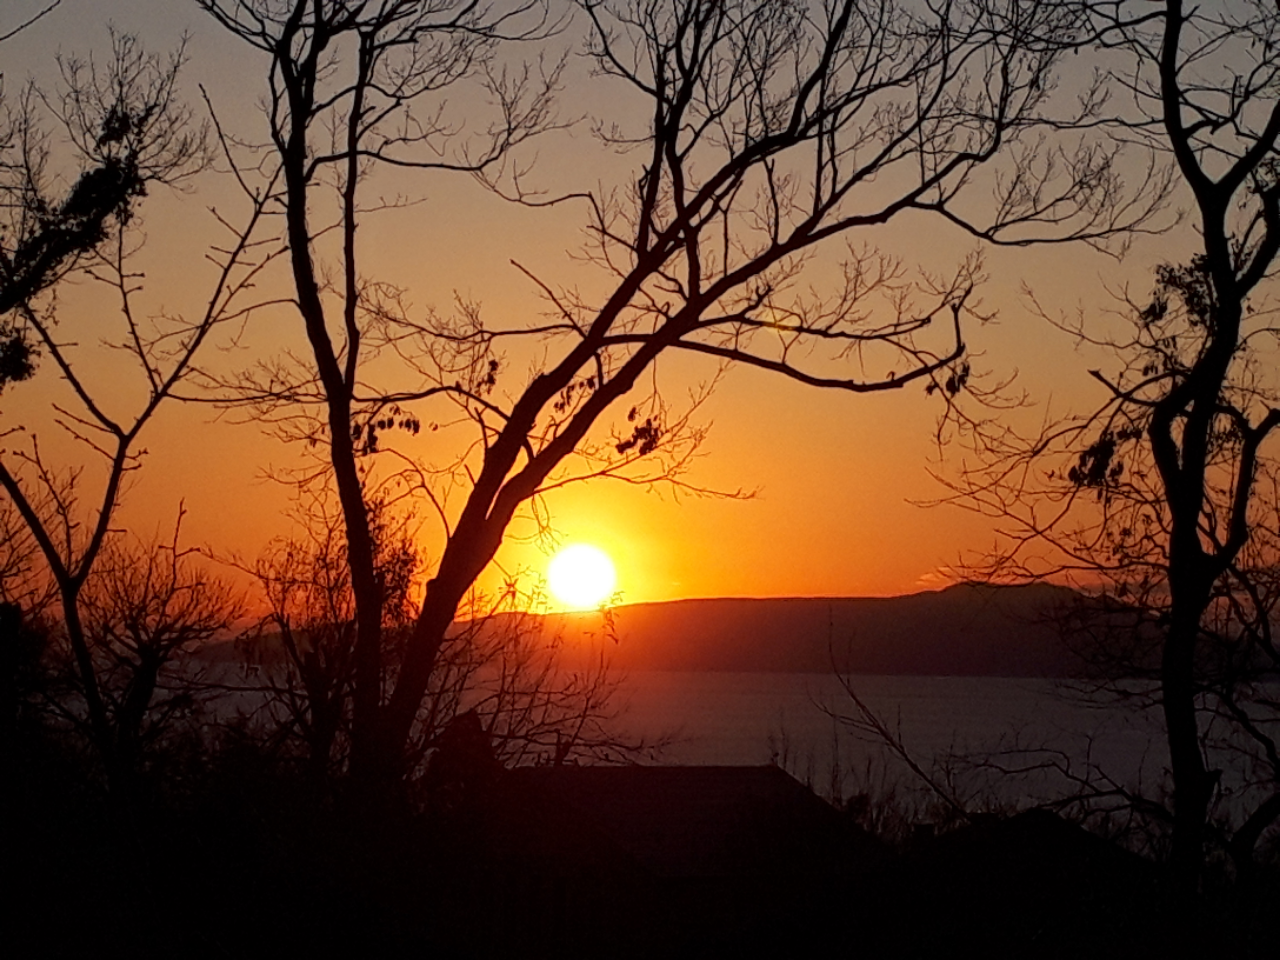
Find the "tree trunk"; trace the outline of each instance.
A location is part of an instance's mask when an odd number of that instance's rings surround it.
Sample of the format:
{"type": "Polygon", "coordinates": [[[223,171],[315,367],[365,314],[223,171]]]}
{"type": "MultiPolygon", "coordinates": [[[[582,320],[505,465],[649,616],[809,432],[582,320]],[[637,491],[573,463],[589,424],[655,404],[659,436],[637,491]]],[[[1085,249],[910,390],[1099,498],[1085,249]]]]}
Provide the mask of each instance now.
{"type": "Polygon", "coordinates": [[[65,628],[86,703],[88,727],[91,739],[99,755],[110,792],[118,795],[126,788],[121,770],[112,725],[99,685],[96,670],[83,626],[78,604],[79,584],[73,583],[59,583],[65,628]]]}
{"type": "Polygon", "coordinates": [[[1170,869],[1176,908],[1180,911],[1194,910],[1204,856],[1205,827],[1212,788],[1211,778],[1204,763],[1196,714],[1194,675],[1194,657],[1202,606],[1175,600],[1161,664],[1162,705],[1174,787],[1174,817],[1170,869]]]}

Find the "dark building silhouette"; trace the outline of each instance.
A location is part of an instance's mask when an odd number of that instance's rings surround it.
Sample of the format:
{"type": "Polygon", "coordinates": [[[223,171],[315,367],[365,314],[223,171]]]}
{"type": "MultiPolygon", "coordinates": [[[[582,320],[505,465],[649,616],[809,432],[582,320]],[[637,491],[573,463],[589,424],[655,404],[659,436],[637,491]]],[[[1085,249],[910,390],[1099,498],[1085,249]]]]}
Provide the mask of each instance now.
{"type": "Polygon", "coordinates": [[[775,767],[561,766],[509,771],[490,810],[486,862],[496,897],[494,916],[504,918],[499,937],[540,953],[582,956],[719,955],[766,950],[766,955],[806,955],[847,927],[853,889],[885,861],[882,846],[785,772],[775,767]]]}

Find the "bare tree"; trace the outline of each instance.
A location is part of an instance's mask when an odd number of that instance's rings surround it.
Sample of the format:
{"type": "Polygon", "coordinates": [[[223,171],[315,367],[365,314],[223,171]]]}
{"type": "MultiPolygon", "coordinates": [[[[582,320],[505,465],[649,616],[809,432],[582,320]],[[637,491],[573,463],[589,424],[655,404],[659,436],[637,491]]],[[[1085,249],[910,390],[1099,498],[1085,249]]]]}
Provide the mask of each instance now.
{"type": "MultiPolygon", "coordinates": [[[[341,518],[322,495],[306,499],[303,528],[308,537],[283,539],[275,543],[259,559],[252,570],[267,599],[270,610],[256,636],[243,637],[242,644],[280,645],[282,656],[266,669],[267,692],[281,712],[282,733],[300,738],[305,746],[306,765],[314,785],[323,787],[344,764],[350,737],[350,701],[354,675],[355,621],[356,612],[341,518]]],[[[411,593],[420,562],[411,533],[385,503],[369,503],[370,532],[375,552],[375,577],[380,586],[383,638],[386,643],[412,619],[411,593]]]]}
{"type": "Polygon", "coordinates": [[[53,103],[31,84],[24,89],[17,107],[6,117],[0,183],[6,222],[0,249],[0,313],[6,317],[0,339],[0,385],[31,376],[38,338],[25,315],[39,296],[72,271],[83,268],[132,216],[134,208],[151,183],[177,183],[200,171],[205,158],[205,133],[191,121],[190,113],[176,101],[175,83],[182,56],[180,51],[166,65],[142,53],[134,37],[114,34],[112,60],[106,68],[75,59],[60,60],[64,93],[53,103]],[[48,135],[41,121],[41,110],[52,109],[75,147],[82,171],[65,195],[49,169],[48,135]]]}
{"type": "Polygon", "coordinates": [[[546,621],[537,614],[538,598],[520,594],[515,583],[509,583],[501,598],[467,601],[470,609],[486,611],[484,615],[458,625],[445,644],[427,692],[415,737],[408,746],[409,769],[443,736],[455,717],[474,712],[496,759],[504,766],[539,764],[555,765],[586,760],[632,760],[658,756],[668,743],[667,737],[632,737],[622,732],[619,725],[625,711],[617,696],[624,677],[611,667],[607,636],[593,649],[566,650],[561,636],[548,633],[546,621]]]}
{"type": "MultiPolygon", "coordinates": [[[[517,597],[513,584],[502,599],[470,603],[472,609],[487,609],[487,615],[456,625],[427,690],[406,758],[406,769],[422,772],[451,724],[463,714],[473,714],[498,764],[560,763],[586,756],[630,757],[652,751],[659,744],[625,739],[612,728],[618,682],[604,655],[564,667],[557,639],[545,636],[540,618],[525,609],[527,598],[517,597]]],[[[311,538],[278,540],[253,568],[271,609],[258,631],[239,640],[251,658],[278,725],[266,736],[300,740],[312,785],[324,790],[345,766],[351,743],[351,694],[354,683],[355,607],[341,518],[320,499],[308,499],[304,527],[311,538]]],[[[421,561],[413,530],[386,501],[369,502],[377,578],[383,589],[383,669],[396,670],[417,609],[414,597],[421,561]]]]}
{"type": "Polygon", "coordinates": [[[520,5],[503,15],[469,3],[201,0],[218,21],[270,57],[267,119],[280,166],[294,285],[311,352],[304,370],[264,366],[241,395],[299,423],[312,408],[308,439],[325,442],[343,511],[356,612],[356,665],[351,772],[366,784],[400,776],[425,697],[450,643],[449,626],[519,510],[547,490],[576,478],[619,473],[642,457],[674,451],[673,415],[656,389],[623,403],[665,355],[681,350],[766,370],[811,385],[860,393],[920,386],[953,398],[970,380],[962,327],[981,271],[971,259],[950,276],[914,285],[893,258],[852,250],[828,295],[802,293],[804,272],[833,244],[911,212],[937,215],[977,236],[1001,242],[1102,241],[1142,225],[1163,197],[1160,177],[1126,194],[1109,150],[1086,141],[1048,147],[1035,132],[1043,123],[1070,124],[1097,108],[1088,93],[1070,116],[1049,115],[1056,63],[1083,25],[1073,7],[980,0],[917,8],[893,3],[660,0],[581,4],[595,76],[635,103],[635,126],[598,124],[604,145],[636,156],[635,177],[623,191],[546,198],[533,193],[511,150],[555,124],[549,106],[560,68],[502,73],[494,59],[497,41],[544,32],[547,18],[541,5],[520,5]],[[522,203],[579,202],[586,208],[591,257],[608,280],[604,294],[591,300],[524,272],[550,305],[547,320],[494,330],[467,304],[456,318],[406,316],[399,293],[362,275],[356,241],[365,175],[379,164],[472,172],[491,188],[522,203]],[[456,499],[428,486],[446,535],[392,683],[382,661],[380,611],[361,462],[381,450],[390,431],[453,421],[460,413],[477,437],[446,481],[456,499]],[[448,129],[424,103],[429,93],[476,75],[498,116],[479,142],[447,138],[448,129]],[[546,363],[506,399],[500,344],[516,337],[539,343],[546,363]],[[406,362],[401,384],[366,385],[361,374],[380,346],[406,362]],[[341,242],[334,270],[322,272],[319,236],[333,223],[341,242]],[[315,221],[324,177],[337,179],[332,220],[315,221]],[[983,167],[1007,153],[1011,161],[1000,176],[979,177],[983,167]],[[402,119],[412,105],[427,115],[402,119]]]}
{"type": "Polygon", "coordinates": [[[83,505],[88,483],[82,466],[59,470],[42,453],[37,434],[20,422],[2,431],[9,447],[0,453],[0,484],[32,538],[58,594],[64,628],[83,696],[86,725],[112,782],[126,776],[115,711],[101,683],[93,638],[82,617],[81,595],[108,543],[126,480],[140,466],[139,435],[192,369],[193,360],[217,325],[243,315],[245,295],[270,254],[252,240],[252,229],[263,213],[263,197],[252,200],[243,227],[220,220],[230,239],[213,253],[214,273],[208,299],[196,317],[141,315],[137,301],[143,278],[129,266],[138,245],[129,227],[136,222],[136,205],[149,186],[182,182],[203,168],[207,160],[206,137],[176,95],[182,53],[165,60],[145,53],[133,37],[116,34],[107,65],[71,59],[61,61],[63,86],[59,95],[45,99],[30,91],[21,127],[19,162],[6,170],[12,245],[1,256],[6,310],[11,311],[22,334],[52,361],[70,393],[49,412],[57,426],[101,466],[99,487],[83,505]],[[75,341],[68,341],[56,315],[56,299],[38,296],[74,269],[112,294],[117,302],[118,325],[112,330],[103,323],[94,331],[133,365],[141,398],[131,412],[122,415],[119,387],[100,386],[75,341]],[[55,114],[86,167],[65,201],[53,201],[47,142],[34,121],[36,103],[44,103],[55,114]]]}
{"type": "MultiPolygon", "coordinates": [[[[271,384],[266,396],[320,398],[336,487],[343,514],[356,613],[355,755],[368,755],[382,681],[382,596],[377,582],[369,512],[362,491],[358,452],[375,446],[375,425],[384,423],[385,404],[374,402],[380,416],[371,419],[362,441],[357,434],[364,323],[378,310],[381,291],[360,276],[356,242],[361,176],[371,160],[407,166],[478,171],[499,162],[510,148],[546,126],[553,76],[532,92],[526,76],[514,80],[489,70],[494,45],[510,31],[522,36],[536,35],[545,25],[545,8],[537,1],[495,12],[471,3],[440,3],[387,0],[374,4],[339,2],[273,4],[263,2],[202,0],[202,4],[218,22],[270,57],[268,117],[271,143],[279,160],[294,288],[315,366],[303,383],[271,384]],[[449,132],[438,116],[405,115],[405,110],[435,92],[479,71],[500,107],[480,155],[439,159],[449,132]],[[313,251],[312,197],[331,173],[336,176],[342,253],[338,290],[326,291],[313,251]],[[348,74],[337,74],[334,60],[339,43],[356,45],[348,74]],[[332,327],[324,298],[325,292],[337,293],[339,323],[332,327]]],[[[401,426],[417,426],[414,417],[394,418],[401,426]]],[[[435,389],[414,393],[430,397],[435,389]]]]}
{"type": "MultiPolygon", "coordinates": [[[[180,544],[182,518],[180,514],[169,543],[113,538],[106,543],[78,600],[87,645],[94,662],[92,677],[106,710],[113,739],[111,757],[126,790],[134,793],[137,780],[160,750],[196,733],[202,720],[203,695],[199,677],[192,673],[190,655],[207,642],[226,635],[244,615],[243,601],[229,584],[212,575],[197,552],[180,544]]],[[[96,739],[91,717],[71,703],[52,704],[66,721],[84,730],[88,743],[96,739]]],[[[71,688],[83,697],[86,676],[73,659],[69,679],[71,688]]]]}
{"type": "Polygon", "coordinates": [[[1277,677],[1280,661],[1271,628],[1276,614],[1276,475],[1267,444],[1280,424],[1280,394],[1266,352],[1275,347],[1274,307],[1268,295],[1280,248],[1280,28],[1272,4],[1247,2],[1191,8],[1170,0],[1162,4],[1096,3],[1090,11],[1099,46],[1114,68],[1107,79],[1130,105],[1109,120],[1116,138],[1170,157],[1196,216],[1194,247],[1184,262],[1158,266],[1151,299],[1122,296],[1130,325],[1117,334],[1094,322],[1054,320],[1117,358],[1113,369],[1090,371],[1106,392],[1104,402],[1092,414],[1058,423],[1031,437],[995,431],[984,436],[993,466],[965,478],[961,492],[984,510],[1016,521],[1012,551],[1002,559],[1004,574],[1043,576],[1073,571],[1105,589],[1100,651],[1131,675],[1147,673],[1158,685],[1150,694],[1164,717],[1172,773],[1172,867],[1179,896],[1188,900],[1196,890],[1211,834],[1210,809],[1225,787],[1222,768],[1210,766],[1208,746],[1222,732],[1249,757],[1232,772],[1254,784],[1249,809],[1226,822],[1221,839],[1247,872],[1261,837],[1280,817],[1279,713],[1260,681],[1277,677]],[[1057,553],[1038,550],[1048,541],[1057,553]]]}

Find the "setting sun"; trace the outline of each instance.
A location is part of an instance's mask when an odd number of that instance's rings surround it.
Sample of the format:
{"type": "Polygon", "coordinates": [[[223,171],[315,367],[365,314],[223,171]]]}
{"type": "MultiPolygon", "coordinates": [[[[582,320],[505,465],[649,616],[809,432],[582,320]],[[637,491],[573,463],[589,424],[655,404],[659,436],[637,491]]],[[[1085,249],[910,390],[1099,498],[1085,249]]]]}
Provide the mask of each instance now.
{"type": "Polygon", "coordinates": [[[551,559],[547,569],[548,585],[553,596],[566,606],[579,608],[594,607],[606,601],[614,592],[616,580],[615,568],[609,556],[597,547],[585,544],[576,544],[564,548],[551,559]]]}

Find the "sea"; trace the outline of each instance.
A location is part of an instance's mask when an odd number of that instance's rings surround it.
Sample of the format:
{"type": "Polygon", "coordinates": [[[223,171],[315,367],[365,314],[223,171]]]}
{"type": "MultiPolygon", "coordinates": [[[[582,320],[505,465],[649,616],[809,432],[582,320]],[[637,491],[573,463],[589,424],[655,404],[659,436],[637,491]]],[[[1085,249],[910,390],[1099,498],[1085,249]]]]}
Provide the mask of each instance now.
{"type": "MultiPolygon", "coordinates": [[[[616,729],[635,739],[663,745],[658,755],[663,762],[686,764],[777,764],[831,800],[889,793],[928,802],[930,780],[973,809],[1007,809],[1056,802],[1073,795],[1120,789],[1155,797],[1167,789],[1168,756],[1159,709],[1100,699],[1075,684],[1050,680],[978,677],[867,676],[843,678],[829,674],[634,672],[622,684],[616,729]]],[[[1210,760],[1228,769],[1223,783],[1236,799],[1247,799],[1247,771],[1229,746],[1211,751],[1210,760]]]]}
{"type": "MultiPolygon", "coordinates": [[[[1135,706],[1142,698],[1103,698],[1072,682],[1025,678],[893,676],[796,673],[634,671],[623,676],[610,707],[609,735],[636,749],[627,755],[642,762],[696,765],[778,765],[834,803],[862,794],[871,797],[895,796],[899,802],[922,809],[937,799],[937,786],[970,809],[1013,809],[1060,802],[1073,795],[1123,791],[1152,798],[1168,795],[1168,756],[1161,717],[1155,705],[1135,706]]],[[[1223,813],[1237,813],[1251,803],[1250,762],[1237,739],[1210,748],[1209,763],[1223,769],[1223,813]]],[[[212,720],[248,715],[266,706],[262,687],[241,686],[214,701],[212,720]]],[[[244,682],[241,669],[219,664],[225,691],[244,682]]],[[[1268,728],[1280,738],[1280,717],[1273,712],[1268,728]]],[[[1280,702],[1280,686],[1264,691],[1273,702],[1280,702]]]]}

